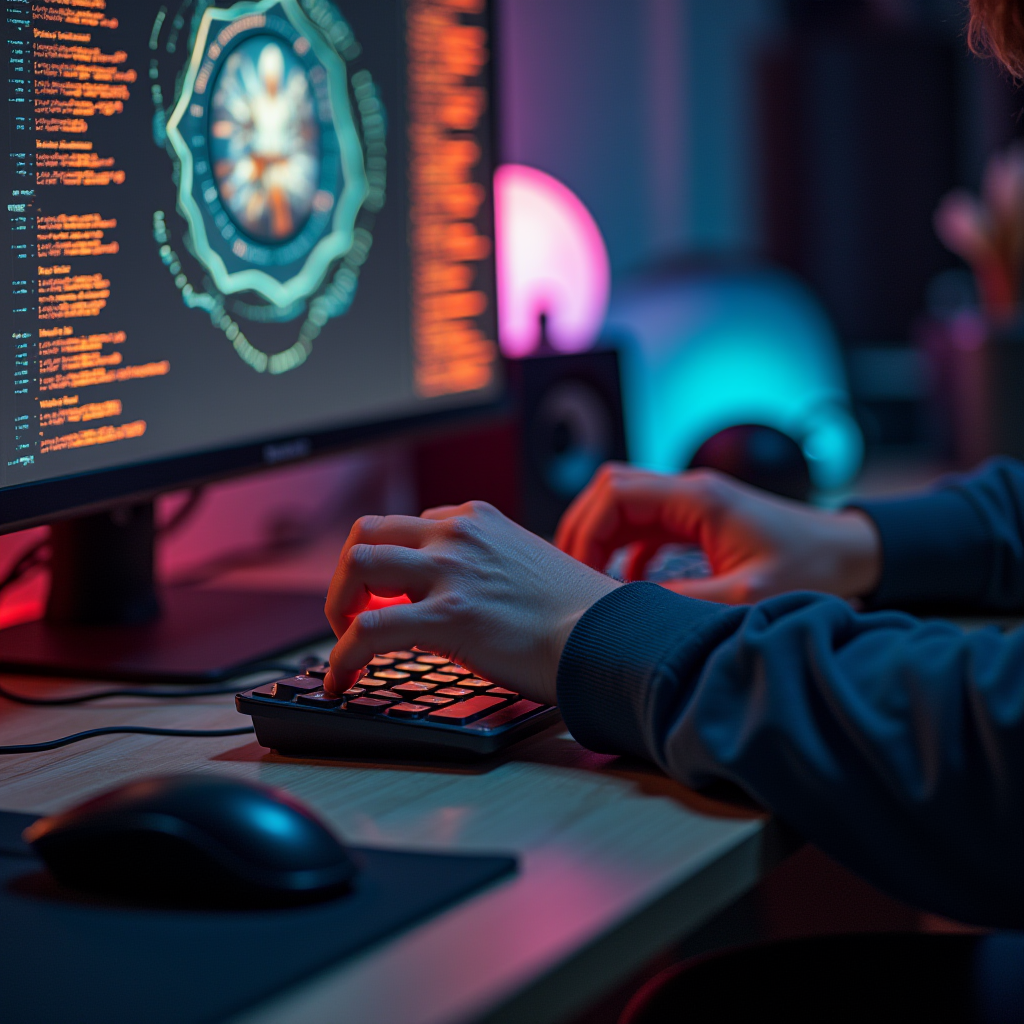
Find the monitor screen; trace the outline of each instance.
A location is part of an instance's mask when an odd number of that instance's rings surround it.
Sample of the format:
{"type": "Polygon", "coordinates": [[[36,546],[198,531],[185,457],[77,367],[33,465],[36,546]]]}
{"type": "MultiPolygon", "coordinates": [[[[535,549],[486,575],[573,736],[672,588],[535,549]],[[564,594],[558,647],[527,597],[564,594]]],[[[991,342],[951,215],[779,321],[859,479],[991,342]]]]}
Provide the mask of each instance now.
{"type": "Polygon", "coordinates": [[[8,157],[3,167],[10,300],[4,313],[9,338],[0,383],[0,526],[84,504],[306,454],[382,428],[494,402],[502,394],[494,295],[489,11],[480,0],[4,0],[8,157]]]}

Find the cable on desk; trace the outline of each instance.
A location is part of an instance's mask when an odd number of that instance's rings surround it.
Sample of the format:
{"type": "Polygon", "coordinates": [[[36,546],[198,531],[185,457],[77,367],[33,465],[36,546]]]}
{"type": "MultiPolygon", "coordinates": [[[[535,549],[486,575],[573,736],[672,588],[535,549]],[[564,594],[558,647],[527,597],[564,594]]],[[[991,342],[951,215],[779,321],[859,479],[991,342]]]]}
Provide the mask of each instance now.
{"type": "Polygon", "coordinates": [[[7,746],[0,746],[0,755],[9,755],[49,751],[94,737],[115,734],[135,734],[155,736],[188,737],[223,737],[252,734],[256,731],[251,727],[216,730],[167,729],[137,726],[111,726],[89,730],[40,743],[7,746]]]}
{"type": "MultiPolygon", "coordinates": [[[[52,707],[76,705],[100,700],[120,697],[168,700],[238,693],[241,687],[237,684],[226,686],[212,684],[202,687],[168,690],[148,690],[133,688],[108,689],[70,697],[52,698],[38,698],[19,694],[9,690],[0,683],[0,698],[23,705],[38,707],[52,707]]],[[[246,674],[258,672],[284,672],[289,676],[299,674],[302,670],[293,666],[265,663],[247,670],[246,674]]]]}
{"type": "Polygon", "coordinates": [[[144,698],[165,700],[233,693],[239,692],[238,685],[230,687],[210,687],[169,692],[132,689],[112,689],[64,698],[36,698],[15,693],[0,684],[0,698],[23,705],[39,707],[76,705],[109,698],[122,697],[144,698]]]}

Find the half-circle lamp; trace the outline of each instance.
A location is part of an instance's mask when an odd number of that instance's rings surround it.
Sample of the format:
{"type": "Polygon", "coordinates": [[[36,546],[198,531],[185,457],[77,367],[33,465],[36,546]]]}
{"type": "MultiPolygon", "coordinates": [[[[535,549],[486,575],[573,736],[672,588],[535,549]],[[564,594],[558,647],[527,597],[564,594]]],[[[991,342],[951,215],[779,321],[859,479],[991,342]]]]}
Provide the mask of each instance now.
{"type": "Polygon", "coordinates": [[[590,349],[601,333],[608,307],[611,278],[608,254],[602,235],[589,211],[572,191],[550,175],[525,165],[507,164],[495,172],[495,190],[500,342],[505,355],[518,359],[541,349],[543,331],[549,344],[556,352],[571,353],[590,349]]]}

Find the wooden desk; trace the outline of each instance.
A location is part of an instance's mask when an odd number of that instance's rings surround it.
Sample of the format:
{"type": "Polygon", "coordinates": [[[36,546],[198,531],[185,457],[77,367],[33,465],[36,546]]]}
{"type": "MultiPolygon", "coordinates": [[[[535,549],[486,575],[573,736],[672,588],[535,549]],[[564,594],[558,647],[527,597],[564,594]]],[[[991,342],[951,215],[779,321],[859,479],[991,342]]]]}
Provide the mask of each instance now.
{"type": "MultiPolygon", "coordinates": [[[[126,736],[103,737],[52,752],[0,757],[0,809],[44,813],[56,811],[126,780],[167,772],[206,771],[282,786],[306,801],[348,840],[361,844],[436,850],[516,852],[521,862],[520,873],[418,927],[339,965],[236,1020],[235,1024],[460,1024],[464,1022],[556,1022],[580,1011],[663,949],[688,934],[755,884],[774,855],[773,831],[765,820],[702,800],[647,766],[587,752],[560,727],[519,745],[509,756],[472,767],[283,760],[246,737],[191,739],[126,736]]],[[[164,704],[123,700],[63,709],[28,708],[0,700],[0,744],[25,743],[111,723],[214,729],[244,724],[227,695],[164,704]]],[[[87,688],[81,685],[5,677],[5,686],[39,696],[87,688]]]]}

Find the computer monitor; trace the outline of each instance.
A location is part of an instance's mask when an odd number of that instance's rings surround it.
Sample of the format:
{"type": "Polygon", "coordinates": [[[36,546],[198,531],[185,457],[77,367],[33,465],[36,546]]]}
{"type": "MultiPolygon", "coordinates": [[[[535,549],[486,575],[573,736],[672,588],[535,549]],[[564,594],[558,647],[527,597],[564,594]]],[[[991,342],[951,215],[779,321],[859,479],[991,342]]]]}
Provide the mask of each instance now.
{"type": "Polygon", "coordinates": [[[217,674],[323,631],[322,600],[210,604],[210,594],[164,594],[160,618],[144,574],[153,516],[145,508],[59,526],[69,516],[149,500],[159,492],[312,456],[496,407],[505,393],[496,337],[492,189],[494,120],[491,11],[484,0],[10,0],[2,52],[10,153],[2,168],[10,290],[7,356],[0,379],[0,532],[54,521],[54,584],[47,620],[0,632],[0,659],[5,665],[133,678],[217,674]]]}

